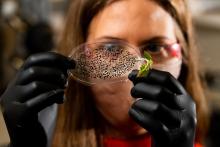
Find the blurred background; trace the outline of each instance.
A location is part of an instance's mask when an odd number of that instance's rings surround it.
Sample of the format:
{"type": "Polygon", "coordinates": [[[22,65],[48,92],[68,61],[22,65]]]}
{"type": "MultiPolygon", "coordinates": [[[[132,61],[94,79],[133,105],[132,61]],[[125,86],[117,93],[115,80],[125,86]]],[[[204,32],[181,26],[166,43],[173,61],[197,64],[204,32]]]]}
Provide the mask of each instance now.
{"type": "MultiPolygon", "coordinates": [[[[22,64],[25,59],[32,54],[44,51],[50,51],[55,49],[59,41],[64,25],[66,13],[70,0],[0,0],[0,94],[2,93],[10,80],[15,74],[17,70],[22,64]]],[[[211,112],[211,121],[209,133],[206,139],[206,143],[207,147],[220,147],[220,139],[217,138],[220,136],[220,0],[189,0],[190,6],[192,12],[195,28],[197,43],[199,47],[199,51],[201,55],[200,60],[200,64],[205,74],[205,80],[207,81],[208,85],[206,92],[208,99],[211,112]]],[[[9,141],[9,139],[6,128],[0,111],[0,147],[5,146],[9,141]]]]}

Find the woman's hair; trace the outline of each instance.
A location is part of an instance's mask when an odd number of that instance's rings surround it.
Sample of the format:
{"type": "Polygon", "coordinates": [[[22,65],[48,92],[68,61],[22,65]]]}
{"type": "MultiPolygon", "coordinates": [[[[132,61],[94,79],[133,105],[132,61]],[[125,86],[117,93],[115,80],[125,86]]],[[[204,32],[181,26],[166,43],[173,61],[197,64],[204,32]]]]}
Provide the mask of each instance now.
{"type": "MultiPolygon", "coordinates": [[[[64,104],[59,107],[59,110],[57,123],[53,141],[53,146],[61,146],[70,147],[68,146],[92,147],[101,146],[101,131],[99,121],[101,116],[96,109],[90,92],[88,87],[82,85],[70,78],[68,82],[69,84],[66,91],[66,100],[64,104]]],[[[179,81],[184,85],[188,92],[193,98],[197,105],[197,118],[198,120],[196,137],[197,141],[202,141],[203,136],[205,135],[208,124],[208,109],[202,86],[201,75],[199,74],[197,52],[196,54],[197,49],[194,43],[194,39],[191,18],[185,0],[152,0],[159,4],[166,11],[171,15],[176,25],[176,30],[177,38],[182,46],[183,50],[183,62],[179,81]]],[[[89,25],[94,16],[99,12],[107,5],[114,0],[73,0],[68,14],[66,26],[60,46],[57,51],[67,56],[70,53],[72,48],[86,41],[87,33],[89,25]]]]}

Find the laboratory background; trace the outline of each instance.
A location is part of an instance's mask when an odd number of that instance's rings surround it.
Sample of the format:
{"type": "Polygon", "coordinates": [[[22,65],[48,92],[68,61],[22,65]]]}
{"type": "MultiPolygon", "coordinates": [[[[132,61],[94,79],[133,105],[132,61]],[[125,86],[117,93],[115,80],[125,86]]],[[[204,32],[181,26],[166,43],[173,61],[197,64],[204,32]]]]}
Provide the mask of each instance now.
{"type": "MultiPolygon", "coordinates": [[[[27,57],[35,53],[47,51],[53,51],[59,43],[60,36],[61,36],[65,21],[65,17],[71,0],[0,0],[0,96],[5,89],[8,83],[27,57]]],[[[219,140],[220,132],[220,0],[189,0],[190,8],[192,13],[196,36],[196,42],[199,48],[200,57],[199,64],[203,70],[204,78],[207,84],[206,93],[207,98],[210,110],[210,125],[207,137],[206,138],[205,143],[207,147],[220,147],[220,138],[219,140]]],[[[0,113],[0,147],[6,147],[10,140],[9,139],[6,127],[1,112],[0,113]]]]}

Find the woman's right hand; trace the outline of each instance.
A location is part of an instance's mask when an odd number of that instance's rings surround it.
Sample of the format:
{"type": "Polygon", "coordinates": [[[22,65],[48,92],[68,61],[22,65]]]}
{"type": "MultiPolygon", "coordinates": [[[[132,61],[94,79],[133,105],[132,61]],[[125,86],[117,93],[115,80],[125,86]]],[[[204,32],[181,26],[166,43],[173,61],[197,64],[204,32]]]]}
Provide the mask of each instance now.
{"type": "Polygon", "coordinates": [[[67,70],[75,67],[75,62],[71,60],[66,57],[56,53],[48,52],[30,56],[18,72],[17,74],[1,97],[1,101],[0,101],[4,118],[9,134],[11,141],[11,146],[15,147],[20,146],[24,147],[28,146],[37,147],[43,147],[47,145],[47,140],[45,132],[42,126],[38,120],[38,112],[51,105],[55,103],[63,103],[64,99],[64,93],[65,85],[67,81],[67,70]]]}

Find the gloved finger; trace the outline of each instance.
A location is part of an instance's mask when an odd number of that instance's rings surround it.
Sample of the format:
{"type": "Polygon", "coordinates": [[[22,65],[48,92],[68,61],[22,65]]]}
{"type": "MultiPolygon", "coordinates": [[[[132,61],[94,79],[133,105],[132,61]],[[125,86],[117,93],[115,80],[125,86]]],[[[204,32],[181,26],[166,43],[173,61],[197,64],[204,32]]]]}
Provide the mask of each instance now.
{"type": "Polygon", "coordinates": [[[155,69],[151,69],[147,75],[148,76],[142,77],[137,77],[137,71],[133,71],[129,76],[129,79],[135,84],[141,82],[146,82],[151,84],[162,85],[160,86],[165,87],[171,91],[177,94],[185,94],[187,93],[184,88],[169,72],[161,71],[155,69]]]}
{"type": "Polygon", "coordinates": [[[49,106],[50,106],[55,103],[59,103],[59,104],[64,102],[64,90],[62,89],[56,89],[58,90],[54,90],[44,93],[33,98],[32,98],[25,103],[30,112],[35,113],[39,112],[45,108],[49,106]]]}
{"type": "Polygon", "coordinates": [[[136,110],[140,110],[138,111],[143,112],[147,114],[152,114],[158,109],[159,105],[159,103],[154,101],[143,99],[139,99],[137,100],[133,103],[131,107],[136,110]]]}
{"type": "Polygon", "coordinates": [[[138,83],[135,85],[134,86],[131,90],[131,96],[135,98],[144,98],[156,101],[156,99],[161,92],[162,88],[160,86],[154,85],[150,85],[147,83],[142,82],[138,83]]]}
{"type": "MultiPolygon", "coordinates": [[[[128,79],[131,80],[133,82],[134,82],[136,81],[139,70],[132,70],[130,74],[129,72],[128,79]]],[[[135,84],[137,83],[133,83],[135,84]]]]}
{"type": "Polygon", "coordinates": [[[144,113],[140,111],[139,110],[134,108],[130,108],[129,110],[129,114],[131,118],[141,126],[151,133],[153,135],[158,132],[163,130],[163,125],[161,123],[151,116],[151,114],[144,113]]]}
{"type": "Polygon", "coordinates": [[[23,103],[33,97],[37,97],[36,96],[46,92],[51,91],[57,89],[64,89],[58,85],[46,83],[41,81],[35,81],[27,85],[23,86],[22,87],[23,89],[22,93],[23,97],[22,96],[19,100],[19,102],[23,103]]]}
{"type": "Polygon", "coordinates": [[[156,101],[162,103],[167,106],[173,109],[183,110],[185,107],[184,103],[185,99],[183,99],[178,95],[175,94],[171,92],[167,89],[163,87],[161,87],[157,85],[151,85],[147,83],[139,82],[141,83],[137,83],[131,90],[131,95],[135,98],[142,98],[147,99],[152,101],[156,101]]]}
{"type": "Polygon", "coordinates": [[[138,111],[144,113],[142,114],[147,114],[151,116],[151,117],[165,125],[167,128],[171,129],[178,128],[180,125],[181,120],[180,113],[179,111],[171,109],[162,104],[155,102],[143,99],[139,99],[141,100],[136,101],[132,106],[133,109],[138,110],[138,111]]]}
{"type": "Polygon", "coordinates": [[[184,99],[179,95],[175,95],[177,94],[173,93],[167,89],[163,87],[161,87],[157,85],[151,85],[147,83],[139,82],[141,83],[137,83],[131,90],[131,95],[135,98],[142,98],[147,99],[152,101],[156,101],[162,103],[167,106],[173,109],[183,110],[185,107],[184,102],[182,102],[187,100],[185,99],[184,99]]]}
{"type": "Polygon", "coordinates": [[[31,67],[18,74],[19,77],[17,81],[17,84],[20,85],[25,85],[32,82],[33,81],[44,81],[52,84],[56,84],[59,85],[64,86],[67,80],[67,75],[61,71],[62,70],[46,67],[31,67]]]}
{"type": "Polygon", "coordinates": [[[26,69],[32,66],[38,66],[51,67],[55,67],[63,70],[64,71],[68,70],[66,69],[71,69],[75,68],[75,61],[70,59],[70,58],[64,56],[54,52],[48,52],[46,53],[42,53],[36,54],[32,56],[30,56],[22,67],[24,69],[26,69]]]}

